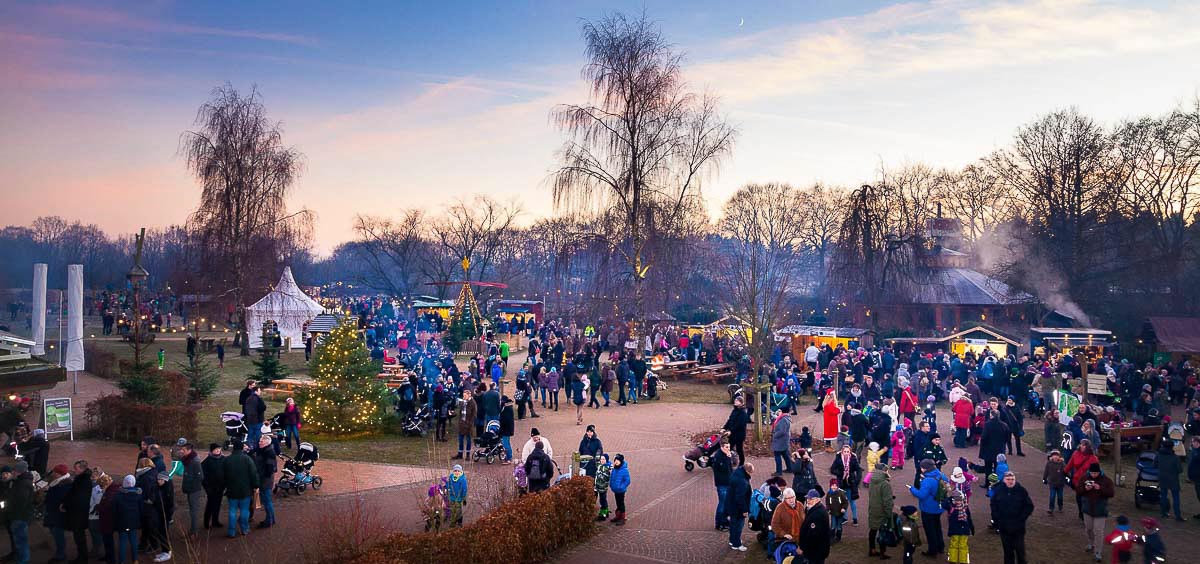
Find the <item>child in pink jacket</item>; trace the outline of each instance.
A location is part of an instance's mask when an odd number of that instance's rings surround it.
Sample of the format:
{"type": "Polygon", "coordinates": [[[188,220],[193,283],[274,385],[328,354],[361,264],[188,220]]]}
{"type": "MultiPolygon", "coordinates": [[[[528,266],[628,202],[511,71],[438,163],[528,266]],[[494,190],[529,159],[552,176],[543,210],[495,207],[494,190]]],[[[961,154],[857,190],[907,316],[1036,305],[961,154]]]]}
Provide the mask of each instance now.
{"type": "Polygon", "coordinates": [[[897,424],[891,437],[890,444],[891,461],[890,466],[893,470],[903,469],[905,457],[905,448],[906,438],[901,424],[897,424]]]}

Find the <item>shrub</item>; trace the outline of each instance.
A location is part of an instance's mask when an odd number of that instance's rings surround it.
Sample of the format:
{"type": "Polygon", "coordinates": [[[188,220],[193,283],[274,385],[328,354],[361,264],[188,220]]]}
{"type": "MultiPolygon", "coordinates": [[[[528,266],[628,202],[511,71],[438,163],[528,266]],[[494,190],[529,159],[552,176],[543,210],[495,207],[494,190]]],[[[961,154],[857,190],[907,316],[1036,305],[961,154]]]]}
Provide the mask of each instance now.
{"type": "Polygon", "coordinates": [[[597,511],[593,480],[589,477],[575,477],[543,492],[524,496],[500,507],[464,527],[433,533],[395,535],[368,549],[352,561],[358,564],[377,564],[399,562],[453,562],[457,564],[492,564],[498,562],[527,563],[544,562],[552,555],[588,538],[595,532],[594,521],[597,511]]]}
{"type": "Polygon", "coordinates": [[[117,359],[115,354],[109,351],[103,349],[90,342],[85,342],[84,347],[85,363],[87,371],[96,376],[108,380],[113,380],[119,377],[117,359]]]}
{"type": "Polygon", "coordinates": [[[134,401],[128,398],[116,395],[108,395],[99,398],[87,404],[84,415],[91,431],[102,438],[128,441],[133,442],[147,435],[162,437],[195,437],[197,428],[197,408],[186,405],[151,405],[134,401]]]}

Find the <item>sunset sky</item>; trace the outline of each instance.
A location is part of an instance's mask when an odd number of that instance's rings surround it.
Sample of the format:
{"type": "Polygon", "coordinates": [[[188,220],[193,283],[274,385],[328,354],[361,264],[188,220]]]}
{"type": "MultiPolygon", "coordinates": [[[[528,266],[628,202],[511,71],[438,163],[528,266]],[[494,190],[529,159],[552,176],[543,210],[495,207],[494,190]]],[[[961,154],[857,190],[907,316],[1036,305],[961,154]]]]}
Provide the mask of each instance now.
{"type": "Polygon", "coordinates": [[[1107,124],[1195,101],[1200,85],[1200,6],[1197,2],[764,2],[673,2],[646,0],[611,2],[224,2],[2,2],[0,15],[0,225],[25,224],[43,214],[98,224],[112,234],[183,221],[198,199],[198,189],[177,153],[177,141],[213,88],[227,81],[244,90],[257,84],[272,118],[283,122],[285,141],[304,153],[306,166],[290,204],[317,211],[317,245],[322,252],[351,237],[354,214],[398,215],[403,207],[437,208],[452,199],[480,192],[522,203],[528,221],[551,212],[547,179],[562,138],[547,118],[554,104],[585,101],[580,23],[614,10],[645,12],[684,53],[688,82],[721,96],[724,110],[742,132],[731,158],[704,191],[714,210],[740,184],[753,181],[861,183],[882,166],[920,161],[939,166],[962,166],[1007,143],[1019,126],[1046,112],[1071,105],[1107,124]]]}

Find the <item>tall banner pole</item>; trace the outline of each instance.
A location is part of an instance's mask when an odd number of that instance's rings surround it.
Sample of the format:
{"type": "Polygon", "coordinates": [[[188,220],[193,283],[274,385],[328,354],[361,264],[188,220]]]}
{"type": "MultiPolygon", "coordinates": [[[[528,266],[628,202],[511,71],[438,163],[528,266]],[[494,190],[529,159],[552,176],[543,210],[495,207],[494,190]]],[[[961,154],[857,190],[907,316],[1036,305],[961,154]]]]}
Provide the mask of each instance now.
{"type": "Polygon", "coordinates": [[[66,327],[67,341],[64,350],[64,368],[73,373],[73,393],[78,393],[78,372],[85,369],[85,356],[83,346],[83,266],[79,264],[68,265],[67,303],[68,302],[66,327]]]}
{"type": "Polygon", "coordinates": [[[31,319],[32,339],[35,343],[31,351],[34,356],[45,356],[45,332],[46,310],[47,264],[42,262],[34,264],[32,293],[33,301],[31,309],[31,319]]]}

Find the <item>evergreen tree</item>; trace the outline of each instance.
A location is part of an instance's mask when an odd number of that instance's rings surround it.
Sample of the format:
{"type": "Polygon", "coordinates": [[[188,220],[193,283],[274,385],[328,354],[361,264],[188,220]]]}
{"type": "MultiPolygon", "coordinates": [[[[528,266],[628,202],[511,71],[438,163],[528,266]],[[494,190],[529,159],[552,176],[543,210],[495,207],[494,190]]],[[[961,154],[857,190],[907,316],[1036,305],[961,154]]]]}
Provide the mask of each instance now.
{"type": "Polygon", "coordinates": [[[304,413],[305,421],[319,431],[340,434],[379,430],[386,413],[388,390],[378,378],[380,365],[372,359],[358,330],[352,323],[342,323],[331,331],[323,343],[316,348],[310,367],[310,374],[315,381],[314,386],[302,389],[298,398],[304,413]]]}
{"type": "Polygon", "coordinates": [[[188,380],[191,402],[202,402],[214,393],[219,383],[220,375],[208,360],[206,354],[197,353],[190,363],[179,363],[180,371],[188,380]]]}
{"type": "Polygon", "coordinates": [[[276,346],[277,333],[264,327],[259,359],[252,362],[256,370],[255,376],[261,387],[268,387],[276,380],[286,377],[289,373],[287,367],[281,363],[279,357],[280,347],[276,346]]]}
{"type": "Polygon", "coordinates": [[[447,334],[443,342],[446,348],[453,352],[457,352],[461,349],[462,343],[478,337],[477,331],[473,330],[472,326],[468,319],[469,312],[464,311],[462,315],[452,318],[447,334]]]}

